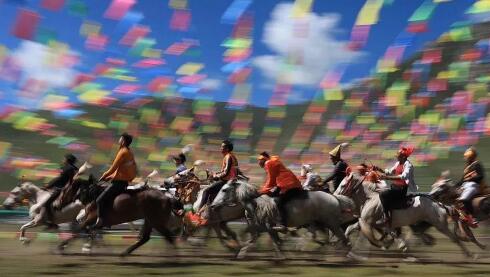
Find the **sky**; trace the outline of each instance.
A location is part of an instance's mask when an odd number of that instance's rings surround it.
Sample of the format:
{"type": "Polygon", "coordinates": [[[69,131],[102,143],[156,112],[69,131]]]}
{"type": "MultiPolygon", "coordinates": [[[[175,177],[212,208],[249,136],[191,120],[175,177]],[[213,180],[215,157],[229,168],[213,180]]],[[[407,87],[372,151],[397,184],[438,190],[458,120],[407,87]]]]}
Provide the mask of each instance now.
{"type": "MultiPolygon", "coordinates": [[[[190,25],[182,30],[176,30],[170,27],[174,11],[169,5],[169,1],[149,0],[136,1],[121,19],[110,19],[105,15],[108,9],[114,2],[131,0],[89,0],[85,1],[69,0],[51,0],[62,4],[61,9],[54,11],[44,8],[44,4],[50,0],[0,0],[0,24],[5,27],[0,29],[0,44],[7,49],[8,55],[20,60],[21,77],[13,80],[0,79],[0,107],[11,104],[33,107],[37,105],[36,98],[27,99],[20,96],[22,88],[29,79],[42,79],[48,82],[46,90],[68,97],[70,102],[79,104],[80,100],[73,92],[72,83],[79,74],[92,72],[97,65],[106,63],[108,58],[121,60],[127,63],[122,68],[131,69],[130,75],[134,77],[139,88],[129,94],[114,94],[114,88],[127,82],[115,79],[97,77],[93,82],[98,84],[112,96],[125,101],[154,95],[145,88],[156,77],[165,76],[174,80],[174,88],[181,97],[227,102],[233,97],[233,92],[237,85],[227,82],[231,72],[224,72],[223,54],[227,49],[220,45],[232,34],[237,22],[227,22],[223,16],[234,0],[188,0],[187,11],[191,14],[190,25]],[[138,55],[131,55],[130,47],[117,43],[134,24],[149,27],[151,31],[145,36],[155,40],[154,49],[167,49],[172,43],[192,40],[197,45],[192,53],[184,55],[162,55],[163,65],[142,69],[129,66],[144,58],[138,55]],[[42,63],[47,53],[54,50],[45,46],[47,42],[37,38],[21,39],[13,35],[12,30],[21,9],[33,10],[41,16],[35,31],[37,35],[47,30],[56,35],[51,39],[69,45],[68,56],[76,56],[76,62],[49,69],[42,63]],[[87,49],[86,36],[79,34],[83,22],[94,22],[100,26],[100,34],[108,39],[108,43],[100,50],[87,49]],[[202,64],[203,68],[198,72],[200,81],[189,85],[175,82],[180,76],[176,73],[180,66],[188,62],[202,64]],[[83,12],[74,12],[73,7],[81,4],[85,7],[83,12]]],[[[270,105],[274,93],[283,82],[290,86],[287,93],[288,104],[309,101],[322,90],[320,83],[327,74],[340,74],[339,85],[351,83],[358,79],[370,76],[375,71],[378,60],[384,55],[386,50],[407,27],[408,20],[421,5],[432,0],[384,0],[376,23],[372,25],[365,45],[356,51],[347,49],[358,14],[367,1],[361,0],[316,0],[300,19],[291,17],[294,1],[253,0],[243,14],[251,17],[253,23],[251,56],[241,60],[252,71],[245,83],[250,86],[246,96],[247,104],[265,107],[270,105]],[[294,68],[284,65],[285,60],[293,62],[294,68]]],[[[427,22],[428,31],[417,33],[405,50],[404,58],[423,48],[426,43],[435,40],[454,23],[468,19],[464,12],[477,0],[433,0],[438,4],[427,22]]],[[[47,93],[41,92],[40,98],[47,93]]]]}

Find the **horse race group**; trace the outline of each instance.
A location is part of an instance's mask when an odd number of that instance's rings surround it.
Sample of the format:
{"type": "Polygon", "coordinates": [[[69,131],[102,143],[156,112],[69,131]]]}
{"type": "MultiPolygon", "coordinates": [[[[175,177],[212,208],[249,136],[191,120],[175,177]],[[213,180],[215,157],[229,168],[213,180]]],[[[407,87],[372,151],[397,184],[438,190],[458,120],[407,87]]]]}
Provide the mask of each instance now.
{"type": "Polygon", "coordinates": [[[225,139],[220,146],[223,157],[221,171],[212,174],[206,170],[206,178],[200,178],[198,173],[199,163],[187,170],[185,152],[172,157],[177,168],[175,175],[156,186],[148,186],[149,176],[143,185],[130,186],[137,174],[137,167],[131,148],[132,136],[124,132],[119,139],[119,150],[111,166],[97,181],[92,176],[87,180],[80,177],[87,168],[85,163],[80,169],[76,166],[77,158],[71,154],[66,154],[59,176],[54,179],[42,189],[28,182],[23,183],[13,189],[3,205],[7,210],[26,201],[30,203],[31,221],[21,227],[20,239],[26,242],[25,229],[40,225],[56,228],[57,224],[76,220],[80,223],[78,232],[60,244],[60,250],[71,240],[86,232],[140,219],[144,220],[138,241],[122,254],[128,254],[149,240],[152,229],[157,229],[169,242],[174,243],[177,229],[185,238],[201,227],[214,229],[225,246],[233,248],[239,247],[238,256],[244,256],[248,248],[254,244],[260,233],[265,232],[270,235],[277,254],[281,254],[282,237],[278,233],[295,233],[298,228],[306,228],[317,242],[316,231],[331,232],[346,249],[350,248],[349,236],[356,229],[375,246],[386,247],[396,239],[401,241],[400,248],[406,248],[401,232],[401,226],[409,226],[414,234],[428,244],[433,243],[433,238],[425,232],[433,226],[460,246],[466,255],[470,254],[462,241],[471,241],[483,248],[473,235],[471,229],[476,227],[478,222],[490,218],[490,198],[484,180],[484,168],[477,158],[477,150],[472,146],[463,153],[466,163],[461,180],[454,185],[444,174],[437,180],[430,194],[417,193],[418,188],[414,180],[414,167],[408,159],[414,150],[410,147],[402,147],[397,153],[395,166],[385,170],[373,165],[349,166],[340,156],[347,144],[340,144],[328,153],[335,169],[323,182],[311,165],[303,164],[299,178],[276,157],[262,151],[257,158],[259,166],[265,170],[267,177],[262,187],[258,191],[240,170],[237,158],[233,153],[233,142],[225,139]],[[226,224],[231,220],[245,219],[251,239],[242,247],[235,234],[226,224]],[[332,194],[329,184],[334,188],[332,194]],[[235,243],[232,247],[229,240],[235,243]]]}

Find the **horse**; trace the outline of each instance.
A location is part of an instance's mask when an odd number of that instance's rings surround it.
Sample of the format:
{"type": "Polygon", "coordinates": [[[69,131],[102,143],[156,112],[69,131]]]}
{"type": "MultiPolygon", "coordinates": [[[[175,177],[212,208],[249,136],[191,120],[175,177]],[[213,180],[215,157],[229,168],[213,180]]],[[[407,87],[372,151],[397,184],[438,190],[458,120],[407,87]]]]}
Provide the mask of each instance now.
{"type": "MultiPolygon", "coordinates": [[[[47,225],[46,216],[45,214],[41,212],[43,204],[47,201],[51,194],[49,191],[42,189],[30,182],[23,182],[10,191],[9,195],[2,204],[5,209],[12,209],[16,206],[21,204],[24,200],[28,200],[29,206],[29,217],[32,219],[27,223],[21,226],[19,239],[24,245],[31,241],[24,235],[27,229],[42,225],[47,225]]],[[[76,217],[82,210],[84,206],[81,201],[77,200],[64,206],[60,209],[55,209],[53,212],[52,223],[57,224],[72,222],[76,221],[76,217]]]]}
{"type": "MultiPolygon", "coordinates": [[[[446,205],[456,206],[457,200],[460,194],[459,187],[455,186],[451,180],[447,178],[448,172],[444,172],[440,178],[432,186],[431,192],[429,194],[435,199],[446,205]]],[[[477,220],[481,222],[490,218],[490,193],[487,191],[483,191],[472,200],[474,215],[477,220]]],[[[485,249],[486,246],[477,240],[469,226],[458,217],[455,221],[457,225],[455,228],[455,233],[462,241],[470,241],[477,245],[480,249],[485,249]]]]}
{"type": "MultiPolygon", "coordinates": [[[[122,253],[121,256],[125,256],[130,254],[149,240],[151,235],[152,229],[156,229],[172,246],[175,246],[175,239],[170,229],[171,212],[173,203],[172,199],[163,192],[159,190],[145,187],[139,190],[127,191],[117,196],[114,200],[112,206],[108,207],[107,211],[104,216],[104,227],[110,227],[114,225],[130,222],[140,219],[145,219],[139,233],[139,239],[122,253]]],[[[95,201],[97,197],[103,190],[100,184],[96,183],[92,174],[88,180],[80,179],[76,179],[75,182],[80,182],[80,190],[78,198],[85,205],[85,217],[81,225],[81,229],[87,229],[95,223],[97,218],[97,209],[95,201]]],[[[80,233],[74,236],[61,242],[58,247],[62,251],[71,241],[79,237],[80,233]]]]}
{"type": "MultiPolygon", "coordinates": [[[[220,206],[207,207],[204,215],[208,218],[206,240],[209,236],[212,229],[215,231],[221,244],[225,247],[231,250],[236,250],[240,245],[237,234],[228,227],[228,222],[233,221],[240,220],[245,217],[245,211],[242,205],[224,205],[220,206]],[[224,231],[226,236],[221,232],[224,231]]],[[[164,183],[166,187],[173,187],[177,188],[177,197],[184,205],[192,203],[192,210],[196,211],[199,209],[203,193],[207,186],[209,175],[206,171],[206,177],[198,177],[204,175],[197,172],[195,172],[197,167],[193,167],[189,169],[169,178],[165,179],[164,183]]],[[[184,229],[184,239],[195,233],[200,228],[185,220],[184,229]]],[[[195,164],[202,165],[202,161],[196,161],[195,164]]]]}
{"type": "MultiPolygon", "coordinates": [[[[227,183],[220,191],[213,203],[213,206],[235,204],[240,203],[245,207],[254,207],[254,213],[247,216],[248,222],[252,227],[252,237],[245,246],[241,248],[237,256],[239,258],[243,258],[250,247],[256,243],[260,231],[267,231],[272,239],[274,249],[277,256],[282,258],[283,254],[280,248],[281,241],[277,233],[273,229],[278,217],[278,212],[276,204],[273,198],[266,195],[259,195],[256,187],[243,180],[239,180],[232,183],[227,183]]],[[[342,212],[342,204],[335,196],[321,191],[303,191],[301,196],[292,199],[286,204],[285,208],[288,216],[287,221],[289,226],[300,227],[309,227],[313,226],[317,229],[325,231],[327,229],[331,230],[339,239],[343,246],[349,248],[350,244],[343,232],[341,226],[345,216],[342,212]]]]}
{"type": "MultiPolygon", "coordinates": [[[[470,253],[454,233],[450,231],[448,222],[452,217],[450,208],[436,201],[431,197],[427,195],[417,195],[409,198],[413,199],[413,203],[407,205],[402,209],[394,209],[392,213],[391,228],[395,229],[400,227],[421,224],[424,226],[433,226],[459,246],[465,255],[470,256],[470,253]]],[[[359,225],[362,233],[372,245],[380,248],[387,247],[381,241],[375,238],[373,230],[381,230],[385,227],[377,222],[382,216],[383,210],[379,196],[376,189],[379,182],[378,180],[367,180],[363,178],[363,182],[351,182],[346,189],[350,192],[352,199],[356,202],[356,206],[362,207],[359,220],[359,225]]]]}

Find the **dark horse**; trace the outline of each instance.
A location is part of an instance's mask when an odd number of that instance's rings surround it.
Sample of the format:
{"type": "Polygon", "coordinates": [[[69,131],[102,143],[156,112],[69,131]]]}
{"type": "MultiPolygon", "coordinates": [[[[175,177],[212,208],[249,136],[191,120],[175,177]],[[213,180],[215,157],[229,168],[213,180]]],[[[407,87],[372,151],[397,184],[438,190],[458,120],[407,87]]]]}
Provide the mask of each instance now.
{"type": "MultiPolygon", "coordinates": [[[[175,246],[175,239],[172,232],[169,229],[172,206],[172,199],[159,190],[148,188],[132,191],[128,191],[116,197],[112,206],[107,209],[104,216],[104,227],[110,227],[115,225],[133,221],[140,219],[144,219],[144,223],[140,230],[138,241],[121,254],[123,256],[128,255],[149,240],[153,228],[157,230],[168,242],[175,246]]],[[[96,183],[94,177],[90,176],[89,180],[77,179],[74,181],[80,186],[78,197],[85,206],[85,217],[80,226],[82,230],[87,230],[96,222],[97,216],[97,210],[95,201],[98,195],[103,191],[104,187],[96,183]]],[[[67,244],[72,240],[79,237],[79,233],[71,238],[63,241],[58,247],[63,250],[67,244]]]]}

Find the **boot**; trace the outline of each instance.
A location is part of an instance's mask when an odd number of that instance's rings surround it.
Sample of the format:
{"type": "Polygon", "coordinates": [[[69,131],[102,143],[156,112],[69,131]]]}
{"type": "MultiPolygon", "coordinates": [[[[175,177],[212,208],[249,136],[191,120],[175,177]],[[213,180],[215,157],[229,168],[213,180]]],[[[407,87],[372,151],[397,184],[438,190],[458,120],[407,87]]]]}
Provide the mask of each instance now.
{"type": "Polygon", "coordinates": [[[93,226],[94,229],[99,229],[103,227],[104,223],[102,217],[102,209],[101,205],[98,205],[97,210],[97,220],[95,224],[93,226]]]}

